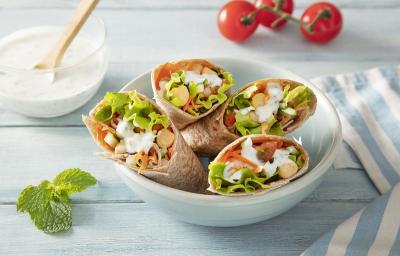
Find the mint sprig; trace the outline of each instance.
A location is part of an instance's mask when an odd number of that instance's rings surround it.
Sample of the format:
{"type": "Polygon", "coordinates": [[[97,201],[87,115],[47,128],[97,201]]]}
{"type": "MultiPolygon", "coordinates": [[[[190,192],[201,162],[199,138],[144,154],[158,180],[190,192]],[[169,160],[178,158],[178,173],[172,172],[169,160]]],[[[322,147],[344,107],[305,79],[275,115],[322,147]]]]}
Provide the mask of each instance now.
{"type": "Polygon", "coordinates": [[[16,203],[17,211],[22,212],[26,212],[30,215],[31,219],[37,228],[47,233],[52,233],[67,230],[72,226],[72,212],[69,195],[74,193],[81,192],[87,188],[96,184],[97,182],[95,178],[90,174],[77,168],[74,169],[67,169],[57,175],[53,182],[46,180],[42,181],[38,186],[34,186],[30,185],[21,191],[20,195],[16,203]]]}

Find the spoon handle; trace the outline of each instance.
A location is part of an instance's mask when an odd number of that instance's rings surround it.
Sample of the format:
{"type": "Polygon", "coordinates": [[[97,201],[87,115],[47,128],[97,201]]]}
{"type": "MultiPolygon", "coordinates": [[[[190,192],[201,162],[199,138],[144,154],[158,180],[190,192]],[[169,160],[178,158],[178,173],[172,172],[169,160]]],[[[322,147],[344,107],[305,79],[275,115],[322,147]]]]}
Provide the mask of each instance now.
{"type": "Polygon", "coordinates": [[[81,0],[72,17],[70,21],[56,44],[46,57],[39,63],[34,67],[40,69],[51,69],[57,67],[60,63],[67,49],[86,21],[100,0],[81,0]]]}

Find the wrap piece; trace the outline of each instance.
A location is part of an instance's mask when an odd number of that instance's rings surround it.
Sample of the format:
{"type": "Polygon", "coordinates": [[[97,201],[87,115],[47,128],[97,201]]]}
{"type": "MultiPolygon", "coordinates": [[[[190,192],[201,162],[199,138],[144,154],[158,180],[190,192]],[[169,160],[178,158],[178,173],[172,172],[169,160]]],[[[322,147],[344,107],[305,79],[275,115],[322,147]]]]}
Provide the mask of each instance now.
{"type": "Polygon", "coordinates": [[[294,130],[302,125],[315,111],[317,103],[316,97],[312,90],[300,83],[294,81],[282,79],[263,79],[245,85],[229,98],[226,102],[210,115],[180,131],[187,142],[194,152],[205,155],[215,155],[228,144],[241,136],[253,134],[261,134],[284,135],[294,130]]]}
{"type": "Polygon", "coordinates": [[[191,192],[205,193],[207,185],[207,174],[197,157],[186,143],[180,133],[162,110],[153,102],[135,91],[128,92],[107,92],[103,100],[90,112],[89,116],[83,116],[83,120],[97,144],[105,150],[101,155],[127,167],[157,182],[167,186],[191,192]]]}
{"type": "Polygon", "coordinates": [[[234,82],[231,74],[222,68],[202,59],[188,59],[169,62],[156,67],[151,74],[152,86],[156,102],[165,110],[177,128],[181,129],[212,113],[215,109],[226,101],[228,97],[229,89],[233,86],[234,82]]]}
{"type": "Polygon", "coordinates": [[[263,135],[247,135],[236,140],[223,149],[209,166],[209,191],[222,195],[233,196],[247,195],[265,193],[282,186],[299,177],[307,171],[309,160],[308,154],[302,146],[294,141],[278,136],[261,134],[263,135]]]}

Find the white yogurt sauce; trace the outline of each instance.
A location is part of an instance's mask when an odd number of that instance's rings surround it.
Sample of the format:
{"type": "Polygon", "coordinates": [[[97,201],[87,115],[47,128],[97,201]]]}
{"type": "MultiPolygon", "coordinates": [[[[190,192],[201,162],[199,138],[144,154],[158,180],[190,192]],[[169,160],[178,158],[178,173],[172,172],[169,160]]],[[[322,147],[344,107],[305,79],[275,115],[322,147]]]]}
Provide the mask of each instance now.
{"type": "Polygon", "coordinates": [[[85,62],[81,62],[96,50],[96,45],[83,34],[78,35],[67,50],[61,62],[60,67],[71,67],[56,73],[54,81],[50,80],[48,75],[34,71],[33,66],[46,56],[57,41],[63,28],[59,27],[45,26],[47,27],[35,27],[19,30],[0,40],[0,66],[9,67],[19,69],[15,71],[5,69],[0,71],[0,93],[6,95],[18,98],[40,101],[45,101],[70,97],[78,94],[86,90],[95,84],[100,82],[105,71],[104,60],[103,56],[95,56],[89,59],[85,62]],[[81,65],[71,68],[75,64],[81,65]]]}
{"type": "Polygon", "coordinates": [[[263,167],[266,173],[267,177],[269,177],[273,176],[276,172],[278,167],[283,165],[284,164],[289,163],[294,161],[289,158],[290,151],[286,149],[277,149],[274,154],[273,157],[273,161],[272,163],[268,162],[263,167]]]}
{"type": "Polygon", "coordinates": [[[134,127],[132,123],[130,122],[124,121],[126,120],[121,120],[118,124],[116,128],[116,132],[119,138],[123,139],[134,135],[134,130],[133,132],[134,127]]]}
{"type": "Polygon", "coordinates": [[[190,84],[188,83],[193,82],[196,84],[201,84],[207,79],[210,86],[212,87],[219,86],[222,84],[222,80],[218,75],[214,74],[200,74],[196,72],[192,71],[185,71],[185,84],[190,84]]]}
{"type": "Polygon", "coordinates": [[[133,131],[134,127],[132,123],[123,120],[118,123],[116,130],[117,135],[122,139],[124,139],[124,141],[127,152],[133,154],[138,152],[143,151],[147,154],[153,145],[155,136],[152,132],[140,133],[136,133],[133,131]]]}
{"type": "Polygon", "coordinates": [[[253,147],[252,140],[249,138],[247,138],[242,144],[241,155],[247,159],[251,161],[259,166],[263,166],[264,164],[265,163],[258,159],[257,154],[257,150],[253,147]]]}
{"type": "MultiPolygon", "coordinates": [[[[292,146],[288,147],[285,149],[276,149],[273,156],[273,163],[267,162],[263,162],[257,158],[257,150],[253,146],[252,140],[248,137],[242,144],[242,148],[241,152],[241,156],[247,159],[258,165],[258,169],[264,171],[267,177],[272,177],[276,172],[279,166],[287,163],[294,162],[289,158],[289,154],[294,152],[297,150],[292,146]]],[[[233,173],[231,171],[233,168],[243,166],[244,164],[236,161],[228,163],[224,169],[224,174],[223,172],[224,179],[228,181],[232,181],[240,179],[242,173],[241,171],[237,171],[233,173]]]]}
{"type": "Polygon", "coordinates": [[[281,87],[277,84],[268,84],[267,87],[268,93],[270,98],[268,100],[265,105],[256,108],[255,112],[260,122],[264,122],[270,119],[273,114],[276,114],[279,108],[279,103],[283,98],[283,91],[281,87]]]}
{"type": "Polygon", "coordinates": [[[145,133],[135,133],[131,136],[124,139],[127,152],[133,154],[142,151],[147,155],[149,151],[153,145],[155,136],[152,132],[147,132],[145,133]]]}
{"type": "Polygon", "coordinates": [[[239,110],[240,114],[245,115],[254,110],[256,109],[252,106],[248,106],[250,107],[244,108],[239,110]]]}
{"type": "Polygon", "coordinates": [[[233,183],[241,178],[242,172],[242,168],[246,167],[250,167],[250,166],[239,161],[231,161],[233,162],[228,162],[224,169],[223,173],[223,177],[224,179],[233,183]]]}

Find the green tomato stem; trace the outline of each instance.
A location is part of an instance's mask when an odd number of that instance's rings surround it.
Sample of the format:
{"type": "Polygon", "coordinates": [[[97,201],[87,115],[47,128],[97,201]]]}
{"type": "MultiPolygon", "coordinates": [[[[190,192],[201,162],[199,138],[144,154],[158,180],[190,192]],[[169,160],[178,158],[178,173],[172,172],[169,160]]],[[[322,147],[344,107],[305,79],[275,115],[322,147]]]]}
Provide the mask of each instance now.
{"type": "Polygon", "coordinates": [[[287,20],[298,24],[311,33],[314,31],[315,24],[321,19],[329,19],[331,16],[331,11],[326,8],[322,9],[318,14],[310,23],[306,23],[297,18],[292,15],[281,10],[283,4],[283,0],[275,0],[275,7],[271,7],[266,5],[262,5],[252,12],[242,17],[241,21],[243,25],[248,26],[254,23],[256,15],[262,10],[266,10],[280,17],[272,23],[271,26],[274,27],[282,20],[287,20]]]}

